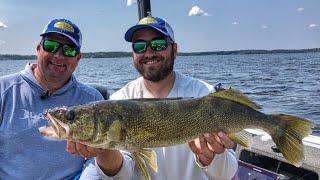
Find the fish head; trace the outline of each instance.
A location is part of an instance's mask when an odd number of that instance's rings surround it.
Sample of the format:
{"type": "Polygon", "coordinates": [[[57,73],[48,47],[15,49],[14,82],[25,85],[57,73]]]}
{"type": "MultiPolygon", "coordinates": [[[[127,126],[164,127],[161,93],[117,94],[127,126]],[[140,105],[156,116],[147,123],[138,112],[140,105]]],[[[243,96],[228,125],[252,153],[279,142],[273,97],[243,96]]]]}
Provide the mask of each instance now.
{"type": "Polygon", "coordinates": [[[76,106],[72,107],[59,107],[47,110],[44,114],[45,118],[49,121],[50,127],[42,127],[38,130],[45,136],[54,138],[70,140],[80,142],[85,142],[89,141],[93,139],[95,135],[94,109],[90,106],[76,106]]]}

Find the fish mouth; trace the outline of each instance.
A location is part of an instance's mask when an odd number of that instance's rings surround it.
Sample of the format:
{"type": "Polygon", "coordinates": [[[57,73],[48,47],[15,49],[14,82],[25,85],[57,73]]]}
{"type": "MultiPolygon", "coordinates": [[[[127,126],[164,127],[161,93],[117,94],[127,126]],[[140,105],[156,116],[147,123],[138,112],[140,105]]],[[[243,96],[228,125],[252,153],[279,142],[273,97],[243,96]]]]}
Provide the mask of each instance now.
{"type": "Polygon", "coordinates": [[[48,126],[40,127],[39,130],[41,134],[47,137],[62,139],[69,139],[70,137],[70,129],[69,125],[64,123],[53,116],[48,112],[45,115],[45,116],[48,120],[51,126],[48,126]]]}

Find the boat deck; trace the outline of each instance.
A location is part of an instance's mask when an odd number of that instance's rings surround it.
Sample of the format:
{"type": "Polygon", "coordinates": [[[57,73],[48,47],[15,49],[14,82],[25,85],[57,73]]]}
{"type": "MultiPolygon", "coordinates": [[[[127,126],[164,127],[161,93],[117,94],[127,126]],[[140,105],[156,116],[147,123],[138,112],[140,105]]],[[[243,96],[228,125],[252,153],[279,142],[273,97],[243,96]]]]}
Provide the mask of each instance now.
{"type": "Polygon", "coordinates": [[[277,152],[277,148],[275,148],[275,145],[270,136],[266,133],[264,131],[252,129],[247,129],[252,134],[253,140],[251,146],[248,148],[240,147],[242,146],[237,147],[236,153],[240,161],[245,162],[257,167],[260,167],[269,171],[279,174],[280,179],[288,179],[292,178],[307,179],[319,179],[320,175],[320,137],[311,135],[303,139],[303,143],[305,146],[305,159],[302,165],[298,168],[288,163],[283,157],[281,153],[277,152]]]}

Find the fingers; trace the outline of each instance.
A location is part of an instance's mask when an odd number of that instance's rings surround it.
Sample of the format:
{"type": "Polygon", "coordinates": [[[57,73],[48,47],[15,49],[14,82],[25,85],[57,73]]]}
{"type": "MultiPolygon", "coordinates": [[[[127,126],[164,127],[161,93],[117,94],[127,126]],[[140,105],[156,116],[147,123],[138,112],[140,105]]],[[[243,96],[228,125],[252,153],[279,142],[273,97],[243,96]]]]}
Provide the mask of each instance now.
{"type": "Polygon", "coordinates": [[[198,138],[194,140],[189,142],[190,143],[188,143],[190,148],[193,153],[197,154],[201,153],[201,149],[198,147],[200,147],[199,138],[198,138]],[[197,144],[199,145],[196,145],[196,140],[198,143],[197,144]]]}
{"type": "Polygon", "coordinates": [[[203,135],[199,138],[201,149],[201,154],[205,156],[207,158],[212,158],[213,156],[213,152],[215,151],[210,150],[208,146],[208,143],[203,135]]]}
{"type": "Polygon", "coordinates": [[[70,141],[67,141],[67,144],[66,151],[70,153],[71,154],[75,155],[79,155],[85,158],[90,158],[98,156],[98,154],[103,152],[103,150],[102,149],[90,147],[83,144],[70,141]]]}
{"type": "Polygon", "coordinates": [[[71,154],[78,155],[78,153],[76,147],[76,143],[72,141],[67,141],[67,144],[66,151],[70,153],[71,154]]]}
{"type": "Polygon", "coordinates": [[[229,137],[222,132],[219,132],[218,134],[219,138],[221,141],[221,142],[225,148],[231,149],[234,148],[235,144],[229,137]]]}
{"type": "Polygon", "coordinates": [[[94,157],[95,154],[90,153],[87,149],[87,146],[79,143],[76,143],[76,148],[79,153],[79,155],[80,155],[85,158],[89,158],[94,157]]]}
{"type": "Polygon", "coordinates": [[[223,153],[225,149],[219,138],[216,134],[212,133],[213,134],[209,133],[205,133],[205,138],[208,143],[209,149],[214,152],[218,154],[223,153]]]}
{"type": "Polygon", "coordinates": [[[199,161],[204,166],[205,166],[209,165],[212,161],[214,157],[215,154],[214,151],[211,151],[208,146],[208,142],[205,139],[203,135],[193,141],[189,142],[190,149],[196,154],[199,161]]]}
{"type": "Polygon", "coordinates": [[[222,132],[218,132],[217,134],[215,133],[205,133],[205,135],[204,135],[208,143],[209,148],[219,154],[220,153],[224,152],[225,149],[232,149],[235,145],[235,144],[226,134],[222,132]]]}
{"type": "Polygon", "coordinates": [[[205,156],[203,157],[209,158],[213,158],[214,154],[213,155],[214,151],[210,150],[208,146],[208,144],[203,135],[198,138],[190,142],[189,141],[189,146],[192,152],[198,155],[205,156]]]}
{"type": "Polygon", "coordinates": [[[220,154],[224,152],[226,148],[230,149],[234,147],[234,143],[228,136],[221,132],[218,133],[206,133],[198,138],[188,143],[190,148],[192,152],[196,154],[199,160],[202,164],[203,165],[209,165],[212,161],[215,155],[216,154],[220,154]]]}
{"type": "Polygon", "coordinates": [[[86,146],[87,151],[93,154],[97,154],[97,155],[103,152],[104,150],[99,148],[95,148],[88,146],[86,146]]]}

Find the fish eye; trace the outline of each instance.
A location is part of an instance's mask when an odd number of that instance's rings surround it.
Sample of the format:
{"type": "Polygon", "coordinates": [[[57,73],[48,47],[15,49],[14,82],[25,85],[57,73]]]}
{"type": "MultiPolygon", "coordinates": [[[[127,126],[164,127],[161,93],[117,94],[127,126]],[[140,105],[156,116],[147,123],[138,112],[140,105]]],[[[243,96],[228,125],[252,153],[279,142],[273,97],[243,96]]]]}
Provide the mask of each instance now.
{"type": "Polygon", "coordinates": [[[74,120],[75,116],[75,112],[72,110],[68,111],[66,113],[66,119],[69,120],[74,120]]]}

